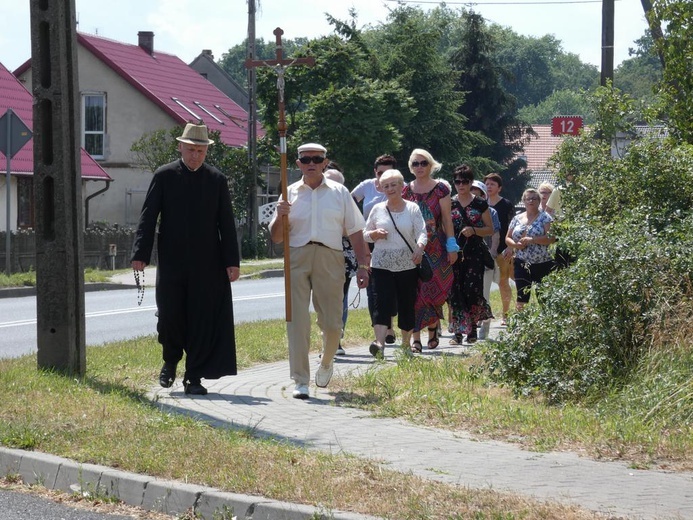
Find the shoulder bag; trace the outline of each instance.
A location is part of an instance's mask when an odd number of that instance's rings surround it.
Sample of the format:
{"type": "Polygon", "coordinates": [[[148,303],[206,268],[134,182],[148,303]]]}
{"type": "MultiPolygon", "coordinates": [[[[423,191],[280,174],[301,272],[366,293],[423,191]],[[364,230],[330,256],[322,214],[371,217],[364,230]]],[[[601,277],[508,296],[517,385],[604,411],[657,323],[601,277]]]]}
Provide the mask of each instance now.
{"type": "MultiPolygon", "coordinates": [[[[421,261],[417,266],[417,270],[419,277],[423,282],[427,282],[431,280],[433,276],[433,269],[429,257],[425,251],[423,251],[421,261]]],[[[396,230],[402,238],[405,243],[412,253],[413,255],[413,249],[407,240],[403,235],[398,228],[392,215],[387,205],[386,208],[396,230]]]]}

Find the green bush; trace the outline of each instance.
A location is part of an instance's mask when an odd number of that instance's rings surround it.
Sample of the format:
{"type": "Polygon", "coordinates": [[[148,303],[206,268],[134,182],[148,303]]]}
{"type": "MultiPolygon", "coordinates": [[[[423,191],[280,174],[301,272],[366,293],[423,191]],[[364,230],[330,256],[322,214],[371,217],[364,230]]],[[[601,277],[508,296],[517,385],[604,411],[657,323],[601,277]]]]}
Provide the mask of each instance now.
{"type": "Polygon", "coordinates": [[[687,313],[692,301],[693,255],[693,147],[658,137],[636,137],[621,157],[612,157],[610,133],[628,128],[628,103],[620,98],[618,91],[603,89],[597,95],[598,104],[602,107],[598,123],[593,130],[564,144],[556,156],[562,175],[573,174],[576,180],[564,192],[564,216],[553,226],[561,245],[579,258],[571,267],[547,277],[542,288],[541,305],[529,306],[514,316],[507,331],[498,343],[486,347],[484,354],[486,366],[495,380],[509,385],[518,394],[540,393],[553,403],[598,395],[626,384],[651,349],[666,347],[666,339],[656,333],[679,313],[687,313]],[[605,111],[616,113],[610,120],[605,111]]]}

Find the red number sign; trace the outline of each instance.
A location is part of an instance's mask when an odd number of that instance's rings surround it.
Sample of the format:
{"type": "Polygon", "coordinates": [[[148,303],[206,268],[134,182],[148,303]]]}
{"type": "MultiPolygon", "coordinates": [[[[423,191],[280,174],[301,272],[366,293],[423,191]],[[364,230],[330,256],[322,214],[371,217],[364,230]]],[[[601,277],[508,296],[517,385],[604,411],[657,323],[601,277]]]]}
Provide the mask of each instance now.
{"type": "Polygon", "coordinates": [[[571,135],[578,135],[581,128],[583,128],[583,120],[581,116],[559,116],[552,119],[552,136],[571,135]]]}

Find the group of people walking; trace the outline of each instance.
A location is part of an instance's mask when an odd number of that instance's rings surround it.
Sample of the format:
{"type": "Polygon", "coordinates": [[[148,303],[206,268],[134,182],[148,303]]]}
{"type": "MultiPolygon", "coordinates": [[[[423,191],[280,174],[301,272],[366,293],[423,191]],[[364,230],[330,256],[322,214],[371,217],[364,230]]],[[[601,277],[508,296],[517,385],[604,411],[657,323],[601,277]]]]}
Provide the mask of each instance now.
{"type": "Polygon", "coordinates": [[[375,178],[361,182],[351,193],[357,202],[362,202],[366,219],[364,238],[372,247],[369,293],[369,305],[375,338],[369,349],[375,357],[382,357],[387,340],[393,316],[397,314],[397,325],[401,331],[403,348],[417,354],[423,351],[422,331],[427,331],[426,348],[435,349],[439,344],[444,304],[448,306],[448,331],[453,334],[452,344],[472,343],[487,337],[492,313],[489,301],[491,283],[498,281],[503,306],[502,324],[506,326],[511,297],[510,279],[515,278],[518,291],[516,308],[520,309],[528,301],[531,289],[551,268],[543,262],[550,253],[547,246],[555,240],[549,235],[551,216],[544,212],[538,217],[538,204],[533,206],[537,190],[529,189],[522,195],[528,211],[516,216],[512,202],[501,196],[502,177],[495,173],[487,175],[483,182],[474,179],[473,170],[466,163],[454,169],[452,184],[435,177],[442,165],[426,150],[416,148],[409,157],[408,166],[415,179],[407,184],[391,156],[379,156],[374,167],[375,178]],[[419,278],[416,268],[426,254],[434,275],[426,281],[419,278]]]}
{"type": "MultiPolygon", "coordinates": [[[[292,319],[287,323],[290,375],[294,382],[293,398],[309,399],[311,303],[315,309],[324,344],[315,376],[316,387],[327,387],[333,374],[334,356],[345,353],[340,345],[346,320],[348,286],[355,276],[358,288],[367,288],[369,307],[375,338],[369,347],[372,356],[383,357],[385,346],[396,342],[394,324],[400,329],[402,347],[407,353],[423,351],[422,331],[427,330],[426,347],[432,350],[439,346],[444,304],[448,303],[448,326],[453,343],[472,342],[487,335],[492,313],[488,298],[494,272],[498,273],[505,321],[509,309],[511,265],[518,290],[518,308],[529,300],[529,288],[550,270],[548,246],[554,240],[549,234],[552,217],[540,209],[538,191],[530,189],[522,195],[527,211],[515,216],[511,202],[501,197],[502,177],[491,173],[480,183],[469,166],[462,165],[454,169],[452,183],[433,177],[443,167],[426,149],[413,149],[407,165],[415,180],[406,183],[393,156],[384,155],[375,160],[374,175],[349,192],[337,164],[329,161],[326,147],[316,143],[299,145],[296,164],[303,176],[287,188],[287,197],[279,200],[269,228],[272,241],[281,242],[289,235],[292,319]],[[419,266],[424,261],[429,267],[430,276],[422,277],[419,266]]],[[[159,264],[157,285],[158,329],[164,361],[158,380],[163,388],[173,386],[178,364],[185,353],[184,393],[202,395],[207,393],[200,380],[236,374],[236,365],[230,283],[238,279],[240,260],[228,187],[222,173],[203,162],[209,145],[206,126],[189,124],[178,139],[182,158],[156,171],[143,208],[133,249],[132,266],[137,274],[150,263],[154,240],[158,236],[159,264]]]]}

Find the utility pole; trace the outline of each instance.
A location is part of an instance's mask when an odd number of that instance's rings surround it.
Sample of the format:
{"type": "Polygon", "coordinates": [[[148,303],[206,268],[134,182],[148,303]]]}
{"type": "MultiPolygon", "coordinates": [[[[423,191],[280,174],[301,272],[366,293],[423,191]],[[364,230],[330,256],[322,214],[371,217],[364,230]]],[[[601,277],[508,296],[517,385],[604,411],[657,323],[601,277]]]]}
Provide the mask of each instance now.
{"type": "Polygon", "coordinates": [[[56,370],[71,375],[84,376],[86,367],[83,250],[83,228],[80,150],[79,144],[80,114],[78,75],[75,0],[48,2],[44,0],[30,0],[31,21],[34,152],[34,184],[37,292],[37,359],[39,368],[56,370]]]}
{"type": "Polygon", "coordinates": [[[608,80],[613,81],[614,67],[614,0],[602,0],[602,48],[601,71],[601,78],[600,85],[605,86],[608,80]]]}
{"type": "MultiPolygon", "coordinates": [[[[248,96],[248,150],[250,167],[252,172],[252,183],[249,196],[249,213],[248,218],[251,237],[254,241],[258,235],[258,219],[257,186],[258,174],[257,151],[257,130],[256,89],[256,72],[254,68],[247,68],[248,96]]],[[[255,20],[256,10],[255,0],[248,0],[248,25],[247,48],[247,60],[255,60],[256,50],[255,20]]],[[[256,257],[257,253],[256,247],[254,247],[256,257]]]]}

